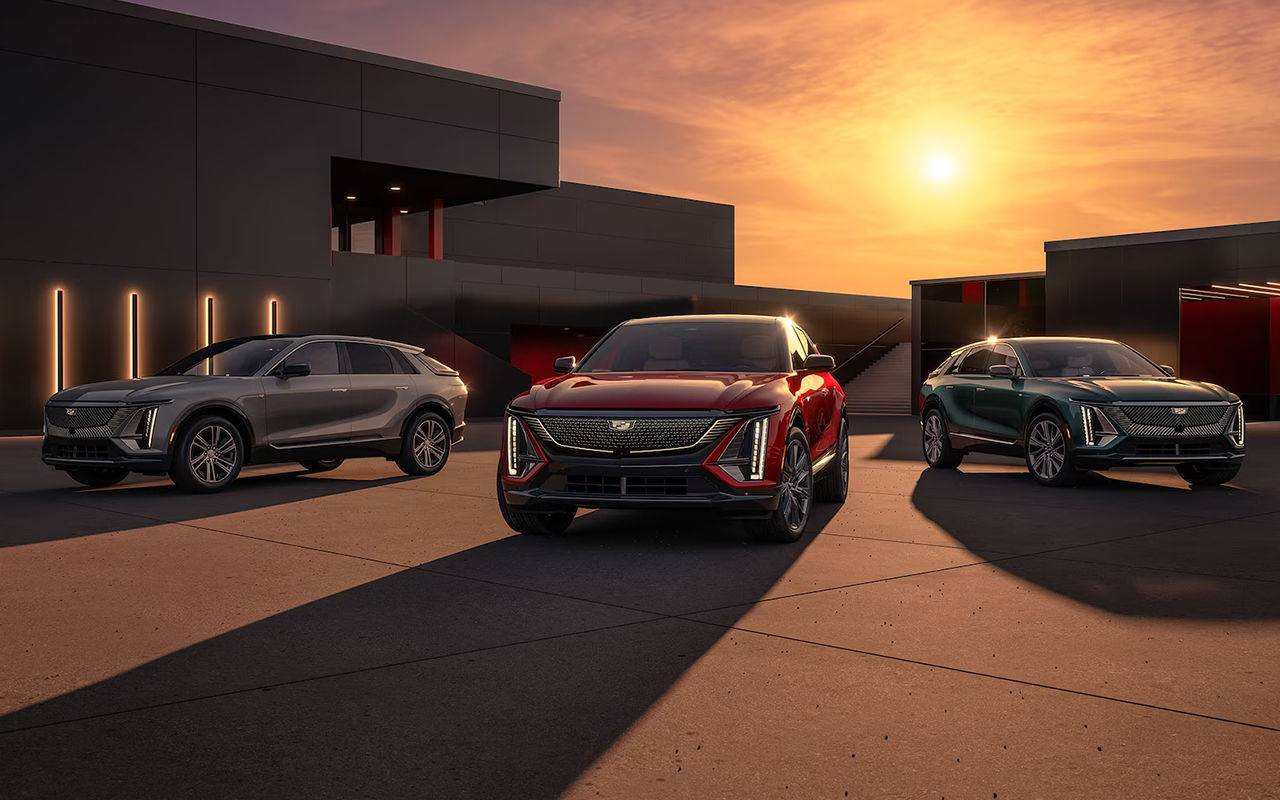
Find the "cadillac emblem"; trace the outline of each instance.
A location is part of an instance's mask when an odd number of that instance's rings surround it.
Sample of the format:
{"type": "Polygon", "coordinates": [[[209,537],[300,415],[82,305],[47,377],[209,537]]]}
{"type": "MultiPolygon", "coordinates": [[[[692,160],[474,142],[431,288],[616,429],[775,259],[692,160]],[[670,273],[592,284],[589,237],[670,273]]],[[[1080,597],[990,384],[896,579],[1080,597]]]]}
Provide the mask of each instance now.
{"type": "Polygon", "coordinates": [[[1185,415],[1188,410],[1186,407],[1171,407],[1171,412],[1176,415],[1185,415]]]}
{"type": "Polygon", "coordinates": [[[634,420],[609,420],[609,426],[612,431],[621,432],[631,431],[634,426],[635,422],[634,420]]]}
{"type": "Polygon", "coordinates": [[[72,416],[76,415],[77,411],[75,408],[68,408],[66,411],[67,416],[72,416]]]}

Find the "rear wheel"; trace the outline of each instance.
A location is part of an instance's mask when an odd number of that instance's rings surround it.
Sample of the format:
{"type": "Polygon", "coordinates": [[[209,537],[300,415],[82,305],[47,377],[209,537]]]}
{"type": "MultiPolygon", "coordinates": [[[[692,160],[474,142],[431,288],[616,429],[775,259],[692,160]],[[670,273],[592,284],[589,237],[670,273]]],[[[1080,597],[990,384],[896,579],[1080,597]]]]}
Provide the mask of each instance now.
{"type": "Polygon", "coordinates": [[[847,421],[842,419],[839,429],[836,454],[815,483],[815,499],[821,502],[843,503],[846,499],[849,483],[849,449],[847,421]]]}
{"type": "Polygon", "coordinates": [[[748,532],[754,539],[781,542],[794,542],[801,538],[807,526],[813,493],[813,481],[808,440],[804,433],[797,428],[792,428],[788,435],[784,449],[783,462],[779,479],[779,500],[777,508],[766,518],[747,520],[748,532]]]}
{"type": "Polygon", "coordinates": [[[128,475],[128,469],[107,467],[100,468],[95,467],[91,468],[73,468],[67,470],[67,474],[75,481],[85,486],[93,488],[103,488],[117,484],[128,475]]]}
{"type": "Polygon", "coordinates": [[[345,459],[339,458],[331,458],[329,459],[308,460],[299,462],[301,466],[309,472],[314,473],[331,471],[335,469],[343,463],[345,459]]]}
{"type": "Polygon", "coordinates": [[[568,506],[540,512],[525,511],[510,507],[506,500],[500,475],[497,479],[497,496],[500,510],[504,520],[510,528],[518,533],[532,535],[553,535],[563,533],[571,524],[576,513],[576,507],[568,506]]]}
{"type": "Polygon", "coordinates": [[[1034,479],[1043,485],[1057,487],[1072,486],[1080,480],[1081,473],[1075,469],[1067,430],[1064,423],[1056,414],[1043,413],[1033,419],[1028,431],[1025,458],[1028,469],[1034,479]]]}
{"type": "Polygon", "coordinates": [[[231,484],[237,477],[244,462],[244,445],[242,437],[235,425],[224,417],[211,415],[197,418],[185,426],[178,437],[169,474],[174,483],[189,491],[200,493],[216,492],[231,484]]]}
{"type": "Polygon", "coordinates": [[[945,416],[939,406],[934,406],[925,411],[922,427],[922,447],[926,462],[930,467],[952,469],[958,467],[963,460],[965,454],[954,449],[951,444],[945,416]]]}
{"type": "Polygon", "coordinates": [[[1209,465],[1194,463],[1179,464],[1176,468],[1179,475],[1191,485],[1202,486],[1214,486],[1223,484],[1235,478],[1241,467],[1241,463],[1237,462],[1225,466],[1209,465]]]}
{"type": "Polygon", "coordinates": [[[401,452],[395,461],[401,470],[412,476],[426,476],[435,474],[443,468],[449,456],[451,447],[451,436],[449,426],[442,416],[432,411],[424,411],[415,417],[409,425],[401,446],[401,452]]]}

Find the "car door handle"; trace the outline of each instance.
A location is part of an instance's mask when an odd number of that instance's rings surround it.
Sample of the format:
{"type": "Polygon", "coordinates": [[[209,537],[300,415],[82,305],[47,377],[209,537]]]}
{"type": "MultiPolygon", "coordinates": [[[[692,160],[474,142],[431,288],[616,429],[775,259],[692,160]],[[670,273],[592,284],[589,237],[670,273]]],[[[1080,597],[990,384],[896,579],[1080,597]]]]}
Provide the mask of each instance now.
{"type": "Polygon", "coordinates": [[[347,388],[343,387],[336,387],[331,389],[332,392],[347,392],[348,390],[347,388]]]}
{"type": "Polygon", "coordinates": [[[985,391],[985,387],[976,387],[976,391],[985,391]]]}
{"type": "Polygon", "coordinates": [[[409,390],[411,386],[396,386],[395,389],[400,390],[409,390]]]}

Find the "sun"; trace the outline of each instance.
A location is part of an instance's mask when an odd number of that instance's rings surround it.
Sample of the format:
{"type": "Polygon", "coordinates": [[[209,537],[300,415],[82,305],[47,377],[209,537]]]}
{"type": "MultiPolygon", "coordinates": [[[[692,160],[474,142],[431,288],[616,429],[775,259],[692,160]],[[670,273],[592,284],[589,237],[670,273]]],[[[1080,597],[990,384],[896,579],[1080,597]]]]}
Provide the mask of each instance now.
{"type": "Polygon", "coordinates": [[[934,183],[946,183],[953,179],[958,169],[954,157],[949,154],[940,152],[929,155],[923,166],[925,176],[934,183]]]}

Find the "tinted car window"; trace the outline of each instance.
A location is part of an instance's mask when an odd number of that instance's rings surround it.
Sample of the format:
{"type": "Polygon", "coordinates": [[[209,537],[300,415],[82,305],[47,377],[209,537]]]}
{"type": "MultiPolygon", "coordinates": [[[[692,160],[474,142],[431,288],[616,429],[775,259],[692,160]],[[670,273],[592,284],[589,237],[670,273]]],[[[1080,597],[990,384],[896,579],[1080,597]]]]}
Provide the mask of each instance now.
{"type": "Polygon", "coordinates": [[[994,348],[987,365],[988,369],[991,365],[1000,364],[1006,365],[1016,370],[1019,370],[1019,362],[1016,355],[1010,346],[1003,344],[998,344],[994,348]]]}
{"type": "Polygon", "coordinates": [[[1027,370],[1036,377],[1124,376],[1165,377],[1164,373],[1154,364],[1128,346],[1113,342],[1081,340],[1059,341],[1024,341],[1019,342],[1027,358],[1027,370]]]}
{"type": "Polygon", "coordinates": [[[985,346],[973,348],[967,352],[955,371],[956,374],[965,375],[978,375],[985,374],[989,356],[992,348],[985,346]]]}
{"type": "Polygon", "coordinates": [[[334,375],[340,372],[336,342],[312,342],[301,346],[295,351],[287,356],[284,365],[306,363],[310,365],[311,375],[334,375]]]}
{"type": "Polygon", "coordinates": [[[787,340],[792,370],[799,370],[803,369],[805,358],[808,352],[807,348],[803,343],[796,328],[791,325],[787,325],[787,340]]]}
{"type": "Polygon", "coordinates": [[[783,357],[779,324],[772,320],[716,320],[710,321],[651,322],[620,325],[604,338],[585,356],[577,372],[703,371],[716,372],[784,372],[791,369],[783,357]]]}
{"type": "Polygon", "coordinates": [[[211,345],[193,353],[155,374],[162,375],[206,374],[245,377],[254,375],[274,358],[293,344],[293,339],[256,339],[252,340],[229,340],[211,345]]]}
{"type": "Polygon", "coordinates": [[[798,326],[795,326],[795,329],[800,338],[802,346],[804,347],[806,353],[810,354],[814,354],[819,352],[812,340],[804,330],[798,326]]]}
{"type": "Polygon", "coordinates": [[[386,350],[392,359],[396,373],[405,374],[417,374],[418,370],[413,367],[404,353],[398,349],[387,347],[386,350]]]}
{"type": "Polygon", "coordinates": [[[394,374],[395,370],[391,357],[383,346],[364,343],[344,342],[352,374],[394,374]]]}

